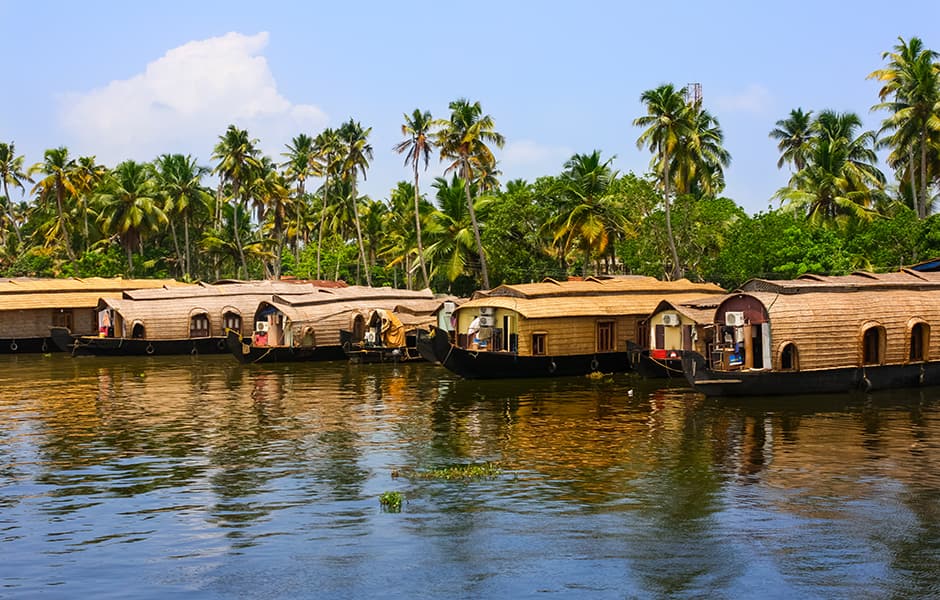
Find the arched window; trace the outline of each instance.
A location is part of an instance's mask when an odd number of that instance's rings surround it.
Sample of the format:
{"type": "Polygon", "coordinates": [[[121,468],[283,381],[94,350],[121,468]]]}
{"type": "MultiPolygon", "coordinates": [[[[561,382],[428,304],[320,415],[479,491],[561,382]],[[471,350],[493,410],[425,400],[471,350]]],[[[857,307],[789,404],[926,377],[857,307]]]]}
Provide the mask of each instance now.
{"type": "Polygon", "coordinates": [[[233,311],[227,311],[223,313],[223,330],[228,330],[230,329],[241,334],[242,323],[242,319],[241,315],[233,311]]]}
{"type": "Polygon", "coordinates": [[[132,331],[132,337],[134,338],[141,339],[145,337],[145,328],[143,324],[139,321],[138,321],[133,324],[132,331]]]}
{"type": "Polygon", "coordinates": [[[795,371],[799,370],[799,360],[797,348],[794,343],[788,343],[781,349],[780,362],[780,370],[790,370],[795,371]]]}
{"type": "Polygon", "coordinates": [[[201,312],[201,313],[192,314],[190,322],[190,337],[192,338],[209,337],[210,332],[209,329],[209,317],[207,313],[201,312]]]}
{"type": "Polygon", "coordinates": [[[910,337],[910,344],[909,361],[917,362],[928,360],[927,351],[929,347],[929,339],[930,329],[928,324],[921,322],[912,325],[910,337]]]}
{"type": "Polygon", "coordinates": [[[863,365],[873,365],[882,364],[884,360],[884,355],[885,337],[884,328],[879,326],[874,326],[864,330],[863,341],[863,365]]]}

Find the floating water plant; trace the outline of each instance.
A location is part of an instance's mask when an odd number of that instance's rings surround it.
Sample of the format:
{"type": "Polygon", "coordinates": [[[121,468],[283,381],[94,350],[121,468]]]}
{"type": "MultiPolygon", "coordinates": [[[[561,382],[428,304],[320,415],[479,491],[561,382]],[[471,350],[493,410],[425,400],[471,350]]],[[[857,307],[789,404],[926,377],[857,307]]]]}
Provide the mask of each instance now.
{"type": "Polygon", "coordinates": [[[401,510],[403,498],[401,493],[396,491],[388,491],[382,493],[379,498],[381,506],[388,512],[400,512],[401,510]]]}
{"type": "Polygon", "coordinates": [[[477,479],[494,478],[501,474],[502,471],[499,463],[491,462],[473,463],[461,465],[454,465],[432,469],[425,471],[410,471],[399,473],[412,478],[449,480],[468,479],[477,479]]]}

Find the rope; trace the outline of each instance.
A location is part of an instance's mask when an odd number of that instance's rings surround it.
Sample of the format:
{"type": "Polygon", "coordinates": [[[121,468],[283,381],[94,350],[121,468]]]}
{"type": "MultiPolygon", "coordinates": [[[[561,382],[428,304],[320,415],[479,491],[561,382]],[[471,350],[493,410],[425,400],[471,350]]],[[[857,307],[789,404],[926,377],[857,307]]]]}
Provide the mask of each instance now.
{"type": "Polygon", "coordinates": [[[649,360],[655,364],[660,366],[664,369],[668,371],[674,371],[672,372],[683,373],[682,369],[677,369],[659,361],[651,356],[649,356],[649,360]]]}

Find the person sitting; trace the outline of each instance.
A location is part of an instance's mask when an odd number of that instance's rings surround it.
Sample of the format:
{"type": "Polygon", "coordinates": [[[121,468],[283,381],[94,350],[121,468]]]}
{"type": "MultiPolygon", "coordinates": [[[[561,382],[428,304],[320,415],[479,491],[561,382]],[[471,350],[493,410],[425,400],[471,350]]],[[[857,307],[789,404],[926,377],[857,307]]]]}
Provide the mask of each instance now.
{"type": "Polygon", "coordinates": [[[478,316],[473,319],[468,327],[467,334],[468,344],[471,349],[478,349],[480,342],[479,336],[480,324],[480,318],[478,316]]]}

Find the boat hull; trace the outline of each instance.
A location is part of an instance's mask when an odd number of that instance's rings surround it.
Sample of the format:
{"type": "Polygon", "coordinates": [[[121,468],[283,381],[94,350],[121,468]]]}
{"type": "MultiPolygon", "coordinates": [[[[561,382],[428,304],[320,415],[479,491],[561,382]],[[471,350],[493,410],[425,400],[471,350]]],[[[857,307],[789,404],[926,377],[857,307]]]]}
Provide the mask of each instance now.
{"type": "Polygon", "coordinates": [[[25,338],[0,338],[0,354],[46,353],[51,352],[58,351],[58,348],[50,337],[29,337],[25,338]]]}
{"type": "Polygon", "coordinates": [[[52,339],[58,348],[76,355],[119,356],[147,356],[217,354],[228,352],[225,338],[221,337],[157,340],[130,338],[120,338],[72,335],[67,328],[56,327],[51,329],[52,339]]]}
{"type": "Polygon", "coordinates": [[[410,333],[406,336],[406,346],[393,348],[373,345],[368,346],[352,341],[352,332],[345,330],[340,330],[340,340],[345,355],[351,362],[363,364],[384,363],[396,363],[425,361],[424,357],[417,351],[415,335],[410,333]]]}
{"type": "Polygon", "coordinates": [[[936,361],[899,365],[855,366],[807,371],[714,371],[707,368],[704,358],[696,353],[683,357],[683,368],[687,379],[695,390],[709,396],[771,396],[840,393],[933,386],[940,385],[940,361],[936,361]]]}
{"type": "Polygon", "coordinates": [[[242,339],[236,332],[230,332],[225,340],[227,350],[239,361],[246,364],[259,363],[294,362],[344,360],[346,356],[341,346],[329,346],[312,348],[308,347],[264,346],[255,346],[242,339]]]}
{"type": "Polygon", "coordinates": [[[427,335],[418,337],[419,350],[423,356],[433,355],[438,363],[462,377],[469,379],[528,378],[542,377],[581,376],[596,372],[610,373],[627,371],[630,367],[628,352],[616,352],[558,356],[522,356],[507,352],[498,352],[476,351],[460,348],[450,343],[449,336],[444,332],[435,328],[427,335]]]}

